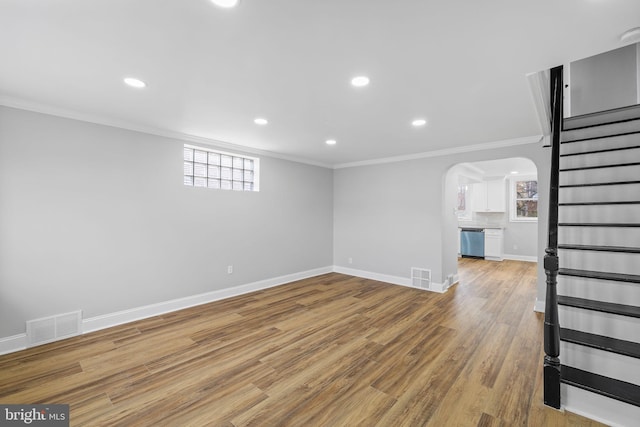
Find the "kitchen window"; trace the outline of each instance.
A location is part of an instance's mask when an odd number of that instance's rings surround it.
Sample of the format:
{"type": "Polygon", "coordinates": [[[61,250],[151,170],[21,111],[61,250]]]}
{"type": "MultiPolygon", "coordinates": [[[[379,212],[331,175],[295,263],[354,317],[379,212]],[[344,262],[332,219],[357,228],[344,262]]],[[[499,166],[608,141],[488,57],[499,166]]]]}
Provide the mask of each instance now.
{"type": "Polygon", "coordinates": [[[184,185],[188,186],[237,191],[259,191],[259,159],[188,145],[184,145],[183,159],[184,163],[184,185]]]}
{"type": "Polygon", "coordinates": [[[511,177],[511,193],[510,221],[537,221],[538,217],[538,187],[537,177],[533,176],[524,177],[511,177]]]}

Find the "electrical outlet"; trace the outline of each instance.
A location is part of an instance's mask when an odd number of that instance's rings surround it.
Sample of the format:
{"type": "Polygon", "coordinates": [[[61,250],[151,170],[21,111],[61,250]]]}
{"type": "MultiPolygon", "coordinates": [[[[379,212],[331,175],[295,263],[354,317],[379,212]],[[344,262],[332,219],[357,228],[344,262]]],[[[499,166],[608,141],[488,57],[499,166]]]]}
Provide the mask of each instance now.
{"type": "Polygon", "coordinates": [[[227,268],[227,272],[228,274],[232,274],[233,272],[233,265],[229,265],[227,268]]]}
{"type": "Polygon", "coordinates": [[[348,263],[351,264],[353,263],[353,260],[350,256],[348,259],[348,263]]]}

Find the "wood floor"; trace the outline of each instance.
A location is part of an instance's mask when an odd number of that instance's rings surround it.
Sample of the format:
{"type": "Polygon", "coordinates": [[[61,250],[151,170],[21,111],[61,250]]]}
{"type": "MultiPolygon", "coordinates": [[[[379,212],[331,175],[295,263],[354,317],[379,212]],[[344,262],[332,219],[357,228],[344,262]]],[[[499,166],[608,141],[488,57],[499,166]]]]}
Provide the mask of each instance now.
{"type": "Polygon", "coordinates": [[[542,316],[534,312],[536,267],[533,263],[509,261],[497,262],[463,259],[460,264],[460,283],[443,295],[339,274],[329,274],[133,323],[0,357],[0,403],[69,403],[71,410],[71,425],[182,426],[517,426],[593,426],[600,425],[572,414],[558,412],[542,406],[542,316]]]}

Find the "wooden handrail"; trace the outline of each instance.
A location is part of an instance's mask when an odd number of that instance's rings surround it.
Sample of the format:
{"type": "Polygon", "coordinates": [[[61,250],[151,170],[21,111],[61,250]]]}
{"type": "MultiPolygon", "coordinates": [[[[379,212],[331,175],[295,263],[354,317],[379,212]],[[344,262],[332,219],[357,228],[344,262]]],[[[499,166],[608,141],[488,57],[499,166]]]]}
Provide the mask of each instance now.
{"type": "Polygon", "coordinates": [[[560,386],[561,372],[559,354],[560,356],[560,328],[558,318],[557,283],[557,277],[559,268],[558,249],[558,204],[560,145],[563,117],[563,66],[552,68],[550,73],[551,109],[552,114],[551,125],[551,135],[552,151],[549,201],[548,246],[545,251],[544,266],[546,277],[546,288],[544,334],[544,404],[560,410],[560,386]]]}

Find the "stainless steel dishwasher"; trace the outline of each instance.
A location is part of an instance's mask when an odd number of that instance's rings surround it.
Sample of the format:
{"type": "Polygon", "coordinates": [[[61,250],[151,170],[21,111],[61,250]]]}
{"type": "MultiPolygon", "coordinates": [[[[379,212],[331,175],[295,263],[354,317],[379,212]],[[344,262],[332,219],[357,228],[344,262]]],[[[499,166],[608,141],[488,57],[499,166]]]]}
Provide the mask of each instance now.
{"type": "Polygon", "coordinates": [[[462,228],[460,233],[461,243],[461,256],[463,257],[484,258],[485,255],[484,250],[484,229],[474,228],[462,228]]]}

